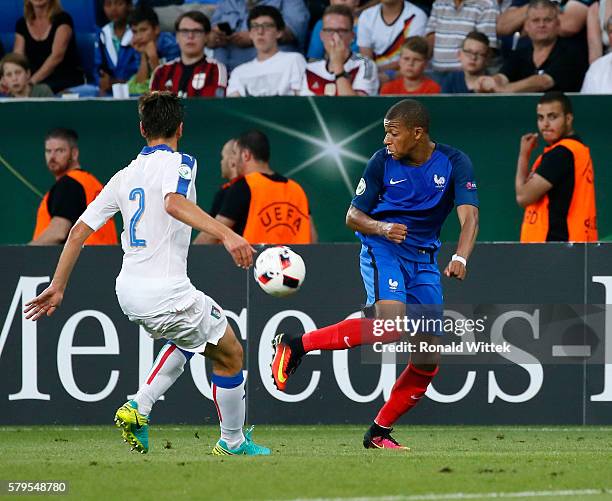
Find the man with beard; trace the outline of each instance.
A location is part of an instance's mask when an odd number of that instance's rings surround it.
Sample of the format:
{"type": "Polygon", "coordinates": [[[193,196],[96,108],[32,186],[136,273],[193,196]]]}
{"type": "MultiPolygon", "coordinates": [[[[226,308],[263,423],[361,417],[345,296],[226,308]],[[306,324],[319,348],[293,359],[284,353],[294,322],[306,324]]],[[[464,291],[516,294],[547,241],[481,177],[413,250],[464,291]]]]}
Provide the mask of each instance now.
{"type": "MultiPolygon", "coordinates": [[[[45,159],[50,172],[55,178],[56,182],[44,196],[38,209],[36,223],[33,238],[29,245],[57,245],[65,242],[71,228],[88,206],[102,190],[103,186],[92,174],[81,169],[79,161],[78,136],[76,132],[70,129],[59,128],[49,131],[45,137],[45,159]]],[[[86,240],[85,245],[114,245],[118,243],[116,229],[111,218],[108,222],[86,240]]]]}

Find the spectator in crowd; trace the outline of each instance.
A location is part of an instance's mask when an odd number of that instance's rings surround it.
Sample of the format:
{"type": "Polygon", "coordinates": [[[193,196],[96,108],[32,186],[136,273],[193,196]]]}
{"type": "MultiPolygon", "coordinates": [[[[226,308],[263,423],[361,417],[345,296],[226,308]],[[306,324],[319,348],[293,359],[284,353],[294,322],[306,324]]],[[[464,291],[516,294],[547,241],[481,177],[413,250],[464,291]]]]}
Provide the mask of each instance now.
{"type": "Polygon", "coordinates": [[[54,95],[49,86],[45,84],[30,84],[31,72],[29,63],[25,56],[15,53],[9,53],[0,60],[0,78],[3,84],[6,88],[6,95],[10,97],[19,98],[38,98],[53,97],[54,95]]]}
{"type": "Polygon", "coordinates": [[[69,14],[62,10],[59,0],[24,0],[24,16],[17,21],[14,48],[14,52],[25,55],[30,63],[32,75],[30,80],[32,84],[45,83],[56,93],[84,83],[84,75],[80,66],[74,33],[73,22],[69,14]]]}
{"type": "MultiPolygon", "coordinates": [[[[315,61],[324,58],[325,51],[320,34],[322,27],[322,19],[319,19],[315,24],[311,33],[309,45],[307,52],[307,57],[309,62],[315,61]]],[[[350,8],[353,13],[354,23],[353,29],[355,36],[350,48],[352,52],[359,52],[359,48],[357,44],[357,29],[358,17],[357,8],[359,4],[359,0],[330,0],[330,5],[345,5],[350,8]]]]}
{"type": "Polygon", "coordinates": [[[227,85],[227,71],[225,65],[214,60],[208,60],[204,54],[207,38],[211,31],[210,22],[206,16],[198,11],[190,11],[178,17],[175,24],[176,37],[180,48],[180,59],[159,66],[155,71],[151,79],[151,90],[167,90],[175,93],[181,97],[187,97],[224,96],[227,85]]]}
{"type": "Polygon", "coordinates": [[[409,37],[402,46],[399,62],[399,78],[385,83],[381,87],[381,95],[422,94],[436,94],[440,92],[440,87],[436,82],[429,78],[425,77],[424,73],[428,62],[429,49],[426,39],[419,36],[409,37]]]}
{"type": "Polygon", "coordinates": [[[129,78],[138,71],[139,61],[139,54],[131,45],[133,34],[128,24],[128,19],[132,6],[132,0],[104,0],[103,5],[105,16],[110,22],[103,26],[98,34],[94,58],[94,74],[97,80],[100,95],[104,96],[109,94],[113,84],[127,82],[129,78]]]}
{"type": "MultiPolygon", "coordinates": [[[[592,0],[565,0],[557,2],[563,5],[563,11],[559,14],[560,28],[560,36],[566,37],[574,35],[580,32],[585,26],[588,10],[592,0]]],[[[500,14],[497,20],[497,33],[501,36],[512,35],[517,32],[522,32],[527,16],[527,11],[530,0],[512,0],[511,6],[500,14]]]]}
{"type": "Polygon", "coordinates": [[[221,160],[220,164],[221,170],[221,177],[227,180],[216,193],[213,199],[210,211],[208,212],[211,217],[216,217],[222,207],[225,196],[229,188],[239,179],[238,170],[238,152],[236,138],[231,138],[224,145],[221,152],[221,160]]]}
{"type": "MultiPolygon", "coordinates": [[[[317,239],[309,209],[308,200],[304,191],[298,183],[274,172],[270,167],[270,145],[267,136],[259,130],[252,130],[241,135],[236,141],[238,154],[238,173],[242,176],[228,188],[221,209],[215,218],[242,236],[252,244],[300,244],[315,243],[317,239]]],[[[193,243],[218,243],[205,233],[200,234],[193,243]]]]}
{"type": "MultiPolygon", "coordinates": [[[[612,52],[609,53],[595,60],[590,66],[585,76],[581,92],[587,94],[612,94],[612,52]]],[[[607,28],[608,36],[612,38],[612,16],[609,16],[607,24],[607,28]]]]}
{"type": "MultiPolygon", "coordinates": [[[[60,128],[49,131],[45,137],[45,157],[48,169],[55,178],[55,182],[42,200],[38,209],[36,223],[33,238],[29,245],[56,245],[64,243],[70,230],[84,211],[89,203],[93,201],[103,188],[102,184],[90,173],[81,169],[79,161],[78,136],[74,130],[60,128]]],[[[115,226],[112,217],[107,223],[87,239],[86,244],[91,245],[117,245],[117,235],[115,226]]]]}
{"type": "Polygon", "coordinates": [[[537,143],[538,133],[528,133],[521,137],[515,184],[517,202],[525,211],[521,231],[521,242],[537,242],[560,241],[585,242],[597,241],[596,211],[593,166],[589,149],[575,133],[573,126],[574,118],[571,101],[562,92],[554,91],[542,95],[537,106],[537,126],[547,146],[529,170],[530,156],[537,143]]]}
{"type": "Polygon", "coordinates": [[[249,33],[257,52],[256,58],[235,68],[231,73],[227,90],[227,95],[231,97],[289,95],[297,95],[300,90],[305,69],[306,62],[302,54],[295,52],[280,52],[278,46],[278,41],[282,36],[285,26],[281,13],[274,7],[266,5],[258,5],[251,10],[248,20],[249,33]]]}
{"type": "Polygon", "coordinates": [[[175,31],[175,20],[183,14],[190,11],[198,11],[210,18],[213,14],[219,0],[146,0],[148,6],[153,7],[159,19],[161,31],[175,31]]]}
{"type": "Polygon", "coordinates": [[[442,83],[448,72],[461,70],[461,64],[458,56],[461,45],[466,36],[472,31],[478,31],[484,33],[489,39],[490,47],[494,49],[498,48],[496,32],[496,21],[498,10],[497,2],[493,0],[435,0],[432,9],[431,15],[428,21],[426,31],[430,48],[433,52],[432,65],[434,71],[439,73],[438,78],[442,83]]]}
{"type": "Polygon", "coordinates": [[[279,42],[280,51],[302,52],[307,38],[308,23],[310,15],[303,0],[224,0],[218,4],[212,19],[213,28],[208,41],[208,47],[215,49],[214,53],[215,59],[225,64],[230,71],[239,65],[251,60],[257,56],[249,33],[247,24],[249,11],[253,7],[261,5],[268,5],[277,8],[281,13],[285,23],[285,28],[279,42]]]}
{"type": "Polygon", "coordinates": [[[381,0],[380,3],[363,11],[360,16],[358,27],[357,43],[361,54],[373,60],[376,64],[378,69],[380,82],[384,83],[396,77],[402,45],[408,37],[424,35],[427,22],[427,15],[419,8],[407,0],[381,0]]]}
{"type": "Polygon", "coordinates": [[[354,37],[353,26],[353,15],[350,9],[344,5],[330,5],[324,12],[322,20],[323,24],[320,35],[325,49],[325,59],[308,63],[302,84],[301,95],[325,95],[329,96],[368,95],[377,95],[379,84],[378,73],[374,62],[365,56],[351,52],[350,47],[354,37]]]}
{"type": "Polygon", "coordinates": [[[576,92],[580,90],[587,67],[586,56],[575,43],[566,38],[559,38],[559,21],[557,5],[549,0],[531,0],[527,13],[525,29],[533,45],[514,51],[497,75],[480,77],[478,89],[482,92],[540,92],[548,90],[558,90],[566,92],[576,92]]]}
{"type": "MultiPolygon", "coordinates": [[[[559,36],[570,38],[577,47],[586,54],[587,50],[586,33],[586,24],[588,9],[593,0],[554,0],[557,4],[563,6],[559,15],[559,36]]],[[[529,46],[529,41],[525,36],[525,23],[530,0],[512,0],[511,6],[499,15],[497,23],[497,32],[500,37],[521,35],[514,43],[516,49],[522,49],[529,46]]],[[[508,56],[509,52],[504,55],[508,56]]]]}
{"type": "Polygon", "coordinates": [[[442,87],[442,93],[470,93],[479,91],[479,78],[485,75],[488,61],[490,57],[489,38],[484,34],[477,31],[473,31],[468,34],[464,40],[459,52],[459,60],[461,64],[462,71],[450,72],[445,78],[442,87]]]}
{"type": "Polygon", "coordinates": [[[153,71],[160,65],[178,58],[180,53],[175,37],[166,32],[160,32],[159,23],[157,16],[153,9],[147,6],[139,6],[130,14],[128,22],[133,34],[131,45],[139,55],[139,63],[137,71],[128,81],[129,90],[130,94],[135,95],[143,94],[149,90],[151,76],[153,71]]]}
{"type": "Polygon", "coordinates": [[[589,63],[593,63],[598,58],[607,53],[610,49],[610,44],[611,36],[610,36],[612,13],[612,0],[600,0],[595,2],[589,7],[587,21],[587,32],[589,59],[589,63]]]}

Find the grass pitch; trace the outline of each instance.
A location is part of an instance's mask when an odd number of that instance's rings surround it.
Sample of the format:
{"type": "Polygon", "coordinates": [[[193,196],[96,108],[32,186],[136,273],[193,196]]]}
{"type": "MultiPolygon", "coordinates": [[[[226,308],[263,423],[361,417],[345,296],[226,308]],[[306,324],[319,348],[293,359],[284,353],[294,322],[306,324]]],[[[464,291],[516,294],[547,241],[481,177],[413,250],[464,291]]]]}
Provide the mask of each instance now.
{"type": "Polygon", "coordinates": [[[563,499],[612,499],[612,427],[461,427],[399,426],[394,434],[398,440],[413,448],[410,452],[364,450],[360,442],[366,426],[257,426],[253,439],[272,448],[271,457],[216,457],[209,454],[218,437],[218,428],[209,426],[151,426],[151,451],[146,455],[131,453],[116,428],[110,425],[105,427],[0,427],[0,480],[64,480],[69,482],[69,497],[80,499],[147,499],[239,499],[380,498],[390,500],[482,499],[492,497],[563,499]],[[523,496],[509,495],[521,492],[523,496]]]}

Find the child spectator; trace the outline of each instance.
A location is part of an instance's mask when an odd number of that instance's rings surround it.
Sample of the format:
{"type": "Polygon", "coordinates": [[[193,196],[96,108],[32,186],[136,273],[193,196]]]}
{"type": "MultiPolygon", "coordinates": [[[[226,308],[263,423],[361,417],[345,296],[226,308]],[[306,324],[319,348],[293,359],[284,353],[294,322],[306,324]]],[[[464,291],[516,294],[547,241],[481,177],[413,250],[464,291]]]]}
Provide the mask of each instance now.
{"type": "Polygon", "coordinates": [[[477,31],[472,31],[465,38],[459,51],[459,60],[463,71],[450,72],[443,81],[442,90],[443,93],[470,93],[478,91],[479,82],[479,78],[485,74],[490,55],[489,40],[485,34],[477,31]]]}
{"type": "Polygon", "coordinates": [[[2,81],[2,87],[5,87],[7,96],[18,98],[36,98],[53,97],[54,95],[50,87],[45,84],[30,84],[31,72],[29,62],[25,56],[15,53],[9,53],[0,60],[0,78],[2,81]]]}
{"type": "MultiPolygon", "coordinates": [[[[322,19],[319,19],[314,26],[311,35],[309,45],[307,52],[307,58],[309,62],[324,59],[325,51],[320,35],[322,27],[322,19]]],[[[359,52],[356,38],[357,36],[357,31],[358,15],[356,11],[359,4],[359,0],[330,0],[330,5],[345,5],[350,8],[353,13],[354,19],[354,24],[353,29],[355,36],[351,45],[351,51],[355,53],[359,52]]]]}
{"type": "Polygon", "coordinates": [[[79,58],[74,34],[73,21],[69,14],[62,10],[59,0],[24,0],[24,16],[17,21],[14,48],[14,52],[25,55],[30,63],[32,72],[31,83],[46,83],[56,93],[71,87],[84,84],[84,75],[79,63],[79,58]]]}
{"type": "Polygon", "coordinates": [[[124,83],[138,71],[140,55],[131,45],[133,34],[128,25],[128,19],[132,6],[132,0],[104,0],[103,7],[106,18],[110,21],[99,32],[94,58],[95,76],[97,80],[101,96],[108,95],[114,83],[124,83]]]}
{"type": "Polygon", "coordinates": [[[160,31],[158,17],[152,8],[147,6],[138,6],[129,17],[128,23],[133,34],[131,45],[140,55],[140,59],[137,73],[128,80],[129,93],[137,95],[148,91],[151,75],[158,66],[179,57],[180,51],[175,39],[170,33],[160,31]]]}
{"type": "Polygon", "coordinates": [[[415,36],[407,39],[402,46],[399,61],[399,78],[383,84],[381,90],[381,95],[422,94],[436,94],[440,92],[440,86],[434,81],[424,76],[424,74],[428,61],[429,47],[425,37],[415,36]]]}

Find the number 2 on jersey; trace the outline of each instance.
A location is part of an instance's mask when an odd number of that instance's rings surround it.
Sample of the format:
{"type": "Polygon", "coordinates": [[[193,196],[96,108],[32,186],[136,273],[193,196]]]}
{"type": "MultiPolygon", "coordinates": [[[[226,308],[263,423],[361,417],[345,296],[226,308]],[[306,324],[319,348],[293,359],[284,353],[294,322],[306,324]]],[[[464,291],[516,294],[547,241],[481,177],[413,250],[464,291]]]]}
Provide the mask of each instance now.
{"type": "Polygon", "coordinates": [[[130,246],[135,247],[146,247],[146,240],[136,238],[136,228],[145,208],[145,194],[143,188],[134,188],[130,193],[129,198],[131,202],[138,198],[138,208],[132,217],[130,221],[129,233],[130,237],[130,246]]]}

